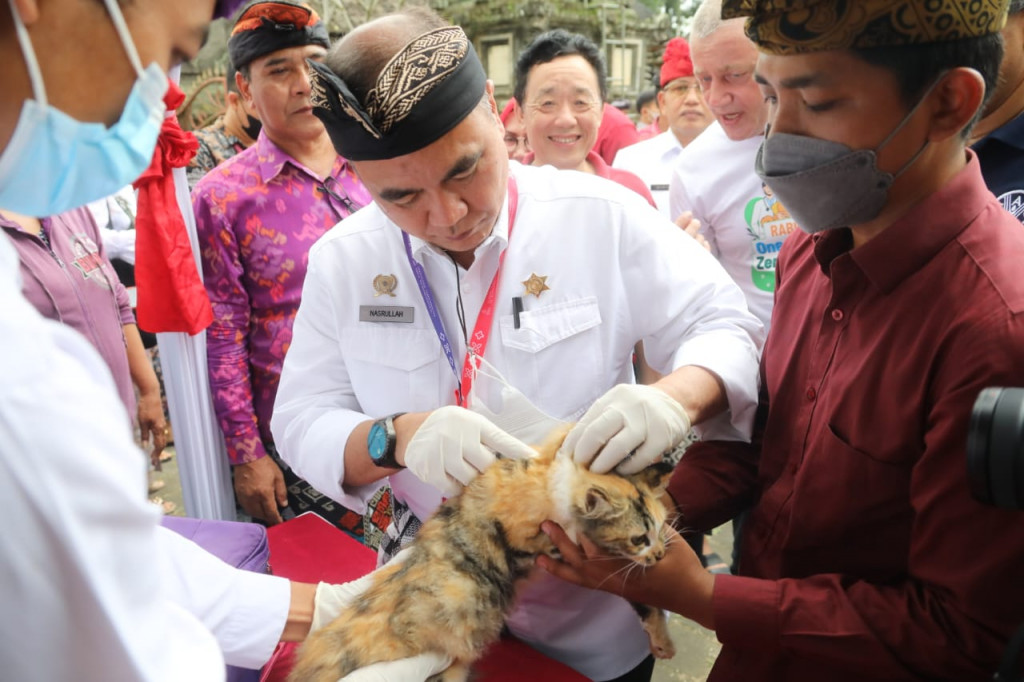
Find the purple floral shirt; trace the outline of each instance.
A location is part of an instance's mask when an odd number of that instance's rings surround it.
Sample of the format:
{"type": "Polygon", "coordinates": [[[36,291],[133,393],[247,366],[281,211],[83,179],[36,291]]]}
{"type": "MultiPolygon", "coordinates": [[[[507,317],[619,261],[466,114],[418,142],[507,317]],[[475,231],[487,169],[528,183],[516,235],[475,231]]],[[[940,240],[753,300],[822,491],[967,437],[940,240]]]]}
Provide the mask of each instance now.
{"type": "Polygon", "coordinates": [[[270,419],[285,354],[288,349],[308,262],[308,251],[315,241],[335,224],[372,200],[345,159],[338,157],[329,177],[323,179],[281,150],[261,132],[256,144],[216,167],[201,179],[192,192],[205,283],[215,317],[207,332],[207,361],[213,401],[232,465],[250,462],[266,455],[264,444],[272,442],[270,419]]]}

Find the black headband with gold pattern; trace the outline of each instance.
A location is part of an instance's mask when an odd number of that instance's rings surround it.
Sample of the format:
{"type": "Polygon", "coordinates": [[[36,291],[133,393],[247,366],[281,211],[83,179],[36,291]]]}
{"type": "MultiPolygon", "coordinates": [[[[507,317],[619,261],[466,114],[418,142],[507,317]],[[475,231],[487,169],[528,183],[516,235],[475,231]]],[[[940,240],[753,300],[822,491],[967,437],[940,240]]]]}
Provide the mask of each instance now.
{"type": "Polygon", "coordinates": [[[746,32],[762,52],[781,55],[841,49],[912,45],[956,40],[987,35],[1000,31],[1005,24],[1009,0],[722,0],[722,19],[747,17],[746,32]]]}
{"type": "Polygon", "coordinates": [[[324,64],[312,62],[312,95],[313,111],[323,122],[338,153],[350,160],[376,160],[393,158],[414,152],[434,142],[455,127],[479,104],[485,88],[486,76],[472,45],[461,28],[449,26],[424,33],[406,45],[387,63],[363,103],[359,102],[344,81],[324,64]]]}

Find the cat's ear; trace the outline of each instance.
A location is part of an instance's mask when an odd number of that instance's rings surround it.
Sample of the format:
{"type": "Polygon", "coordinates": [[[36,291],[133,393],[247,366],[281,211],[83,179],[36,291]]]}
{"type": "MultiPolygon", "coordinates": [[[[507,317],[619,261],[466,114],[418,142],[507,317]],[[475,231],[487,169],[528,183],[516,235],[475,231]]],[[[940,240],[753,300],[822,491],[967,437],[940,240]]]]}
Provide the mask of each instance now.
{"type": "Polygon", "coordinates": [[[596,486],[591,486],[587,491],[585,499],[584,516],[588,518],[598,518],[608,513],[612,508],[610,500],[606,491],[601,488],[596,486]]]}
{"type": "Polygon", "coordinates": [[[655,495],[659,495],[664,492],[667,486],[674,468],[672,463],[663,459],[655,462],[636,474],[629,476],[637,483],[641,483],[651,489],[655,495]]]}

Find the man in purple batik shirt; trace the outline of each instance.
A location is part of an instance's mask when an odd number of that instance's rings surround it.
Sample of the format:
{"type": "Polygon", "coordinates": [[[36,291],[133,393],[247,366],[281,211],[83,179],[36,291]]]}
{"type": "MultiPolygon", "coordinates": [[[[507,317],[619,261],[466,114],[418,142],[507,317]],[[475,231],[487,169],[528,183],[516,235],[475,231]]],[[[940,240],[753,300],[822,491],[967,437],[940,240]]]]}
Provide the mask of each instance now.
{"type": "Polygon", "coordinates": [[[290,506],[296,513],[310,508],[357,535],[362,518],[330,502],[328,510],[316,506],[321,497],[277,462],[270,431],[270,419],[284,356],[290,344],[293,320],[299,304],[310,248],[321,234],[371,200],[345,159],[337,155],[321,122],[312,113],[307,59],[321,60],[329,44],[326,28],[314,11],[299,3],[272,1],[251,4],[238,18],[229,41],[229,53],[238,73],[239,91],[258,113],[264,127],[255,144],[210,172],[195,186],[193,197],[205,283],[214,311],[214,320],[207,332],[207,357],[213,401],[233,469],[235,494],[244,512],[271,525],[282,521],[281,507],[290,506]]]}

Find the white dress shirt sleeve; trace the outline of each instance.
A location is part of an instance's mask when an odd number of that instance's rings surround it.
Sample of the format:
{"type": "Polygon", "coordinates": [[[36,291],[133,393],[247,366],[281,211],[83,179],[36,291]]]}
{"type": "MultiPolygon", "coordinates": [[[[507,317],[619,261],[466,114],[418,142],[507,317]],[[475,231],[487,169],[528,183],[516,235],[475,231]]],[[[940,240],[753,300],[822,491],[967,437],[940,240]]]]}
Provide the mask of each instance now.
{"type": "Polygon", "coordinates": [[[341,348],[341,334],[337,321],[342,318],[335,310],[335,300],[331,295],[323,269],[338,266],[318,257],[322,252],[315,247],[311,251],[300,307],[293,326],[292,342],[284,363],[271,423],[275,444],[283,459],[317,490],[351,509],[363,510],[372,495],[385,481],[363,486],[344,485],[344,450],[352,429],[370,418],[359,410],[341,348]]]}
{"type": "Polygon", "coordinates": [[[104,361],[81,335],[58,323],[43,319],[20,295],[15,257],[6,242],[0,239],[0,298],[5,304],[0,321],[0,499],[8,510],[0,538],[0,671],[0,678],[14,680],[72,680],[209,681],[225,679],[225,662],[218,639],[232,663],[257,667],[267,660],[285,624],[290,597],[288,580],[234,569],[187,540],[159,526],[160,511],[145,498],[147,458],[133,443],[129,421],[104,361]]]}
{"type": "Polygon", "coordinates": [[[714,373],[723,383],[730,408],[726,413],[694,427],[704,439],[749,440],[757,401],[759,359],[764,340],[763,324],[749,312],[742,292],[712,255],[695,241],[673,225],[639,204],[629,212],[630,219],[646,224],[649,228],[626,230],[620,254],[624,285],[630,308],[640,314],[646,360],[654,369],[664,373],[686,366],[700,366],[714,373]]]}
{"type": "Polygon", "coordinates": [[[169,598],[160,563],[164,555],[157,534],[159,511],[145,499],[146,457],[133,445],[129,422],[105,364],[86,340],[71,330],[39,316],[12,285],[10,262],[0,262],[0,300],[4,301],[4,315],[0,317],[0,443],[0,499],[8,510],[0,538],[0,600],[4,615],[0,623],[0,678],[15,680],[222,680],[225,663],[212,636],[194,616],[169,598]]]}
{"type": "Polygon", "coordinates": [[[160,527],[158,533],[165,559],[156,565],[164,569],[168,598],[199,619],[214,635],[227,663],[240,667],[257,669],[268,661],[280,639],[287,617],[291,596],[290,581],[282,577],[252,572],[235,568],[173,531],[160,527]]]}

